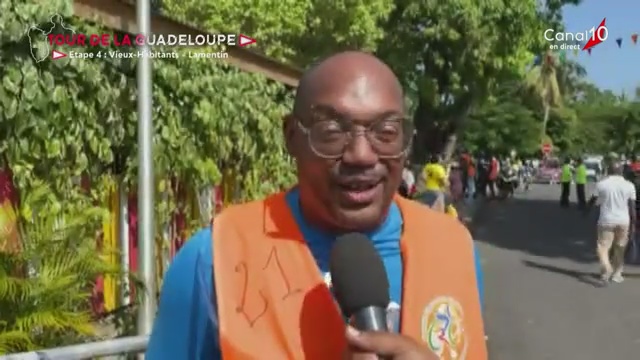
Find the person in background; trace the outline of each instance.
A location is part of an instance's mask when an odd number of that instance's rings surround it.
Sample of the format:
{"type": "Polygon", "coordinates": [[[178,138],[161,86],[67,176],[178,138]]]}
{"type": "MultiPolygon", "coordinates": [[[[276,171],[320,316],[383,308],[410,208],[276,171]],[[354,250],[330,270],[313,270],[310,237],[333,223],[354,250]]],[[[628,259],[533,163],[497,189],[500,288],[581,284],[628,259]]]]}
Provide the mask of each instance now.
{"type": "Polygon", "coordinates": [[[441,163],[439,156],[435,155],[432,155],[423,170],[425,181],[425,191],[443,192],[448,184],[448,178],[446,169],[441,163]]]}
{"type": "MultiPolygon", "coordinates": [[[[634,154],[629,157],[630,161],[626,168],[627,172],[625,178],[632,183],[633,183],[636,190],[636,195],[640,190],[640,161],[637,155],[634,154]]],[[[636,264],[638,261],[638,256],[640,255],[638,242],[635,238],[630,237],[630,242],[627,248],[628,259],[636,264]]],[[[635,205],[636,213],[640,210],[640,200],[636,199],[635,205]]],[[[636,227],[640,224],[636,223],[636,227]]]]}
{"type": "Polygon", "coordinates": [[[416,186],[415,177],[411,168],[411,164],[408,160],[403,170],[402,175],[402,181],[399,192],[401,196],[407,198],[411,198],[415,194],[416,190],[416,186]]]}
{"type": "Polygon", "coordinates": [[[591,197],[586,208],[587,211],[597,204],[600,206],[600,210],[597,227],[597,253],[601,269],[601,279],[605,285],[610,281],[618,283],[623,281],[623,270],[625,249],[630,239],[635,236],[636,212],[636,189],[634,185],[623,177],[623,168],[614,163],[609,166],[608,176],[597,183],[595,191],[591,197]]]}
{"type": "Polygon", "coordinates": [[[499,160],[494,156],[492,156],[489,165],[489,169],[487,186],[489,187],[489,191],[492,199],[496,197],[497,182],[501,169],[499,160]]]}
{"type": "Polygon", "coordinates": [[[479,263],[469,231],[457,220],[397,195],[413,132],[400,82],[386,64],[370,54],[358,52],[344,52],[329,57],[305,72],[296,90],[293,111],[284,118],[283,130],[286,149],[295,161],[297,184],[289,190],[271,195],[264,199],[230,206],[214,218],[212,226],[197,233],[181,248],[165,275],[155,322],[146,354],[147,360],[292,359],[320,360],[378,358],[401,360],[434,360],[466,353],[467,359],[488,360],[481,310],[481,283],[479,263]],[[390,311],[401,312],[402,327],[396,322],[390,325],[391,332],[358,332],[348,325],[333,296],[329,266],[332,246],[338,236],[354,232],[367,235],[383,262],[389,282],[390,311]],[[442,308],[451,309],[458,314],[449,325],[457,331],[440,333],[442,322],[438,316],[442,308]],[[426,336],[438,336],[446,348],[426,342],[426,336]]]}
{"type": "Polygon", "coordinates": [[[514,188],[514,189],[518,187],[519,187],[522,182],[522,172],[523,164],[519,157],[514,157],[511,163],[511,167],[516,178],[516,182],[514,188]]]}
{"type": "Polygon", "coordinates": [[[439,212],[443,212],[457,219],[458,214],[452,194],[451,186],[455,185],[456,181],[450,181],[445,166],[441,164],[440,156],[432,155],[424,169],[425,186],[425,190],[416,196],[415,200],[426,205],[439,212]]]}
{"type": "Polygon", "coordinates": [[[640,173],[640,159],[639,161],[637,154],[636,156],[635,154],[631,156],[630,166],[630,170],[634,172],[635,173],[640,173]]]}
{"type": "Polygon", "coordinates": [[[523,161],[518,157],[516,158],[515,158],[512,165],[514,169],[514,170],[519,177],[521,177],[524,165],[523,161]]]}
{"type": "Polygon", "coordinates": [[[585,190],[587,182],[587,168],[582,158],[578,158],[576,161],[575,177],[576,191],[577,198],[579,209],[585,209],[586,205],[586,199],[585,190]]]}
{"type": "Polygon", "coordinates": [[[535,171],[534,166],[531,160],[527,160],[524,162],[523,169],[523,189],[524,191],[528,191],[532,182],[534,174],[535,171]]]}
{"type": "Polygon", "coordinates": [[[476,182],[476,166],[475,161],[471,153],[465,152],[461,158],[460,165],[463,176],[464,195],[467,200],[473,199],[475,196],[476,190],[475,186],[476,182]]]}
{"type": "Polygon", "coordinates": [[[466,165],[469,161],[470,154],[467,152],[463,150],[458,157],[458,162],[461,172],[461,177],[463,189],[462,188],[464,195],[465,193],[466,195],[468,186],[467,181],[468,178],[466,170],[466,165]]]}
{"type": "Polygon", "coordinates": [[[457,203],[464,200],[464,184],[462,179],[462,175],[463,169],[460,168],[459,164],[450,164],[446,167],[447,171],[447,184],[445,187],[444,192],[449,194],[453,199],[453,201],[457,203]]]}
{"type": "Polygon", "coordinates": [[[468,178],[467,183],[468,181],[467,195],[468,199],[474,199],[476,196],[476,187],[475,187],[477,175],[477,164],[472,154],[470,154],[469,159],[469,163],[467,166],[467,174],[468,178]]]}
{"type": "Polygon", "coordinates": [[[632,182],[635,182],[635,178],[639,177],[640,175],[640,161],[638,161],[638,157],[635,155],[631,155],[628,164],[625,164],[624,169],[624,177],[628,180],[632,182]]]}
{"type": "Polygon", "coordinates": [[[633,172],[631,168],[631,161],[623,160],[622,161],[622,176],[626,179],[630,181],[633,177],[634,176],[633,172]]]}
{"type": "Polygon", "coordinates": [[[482,154],[478,157],[477,162],[478,166],[477,167],[476,196],[486,197],[487,193],[488,177],[489,173],[490,163],[486,156],[482,154]]]}
{"type": "Polygon", "coordinates": [[[566,208],[570,205],[569,201],[572,177],[571,159],[567,158],[561,168],[560,181],[561,185],[561,189],[560,206],[566,208]]]}

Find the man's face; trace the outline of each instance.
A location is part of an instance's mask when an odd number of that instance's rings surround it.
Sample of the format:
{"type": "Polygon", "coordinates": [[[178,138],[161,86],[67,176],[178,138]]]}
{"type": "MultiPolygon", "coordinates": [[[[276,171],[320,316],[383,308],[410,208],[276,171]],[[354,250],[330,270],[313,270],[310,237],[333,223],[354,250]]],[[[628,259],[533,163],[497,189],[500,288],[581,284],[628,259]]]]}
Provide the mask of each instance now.
{"type": "Polygon", "coordinates": [[[324,81],[319,90],[315,91],[309,100],[309,109],[288,119],[288,136],[289,146],[297,160],[300,195],[304,214],[331,231],[364,231],[372,229],[379,225],[386,215],[390,203],[400,184],[403,165],[406,159],[404,155],[389,159],[381,159],[361,130],[385,120],[398,120],[404,118],[404,109],[402,96],[397,89],[378,82],[365,76],[348,81],[324,81]],[[340,157],[329,159],[318,156],[309,145],[308,136],[294,123],[299,120],[307,128],[313,126],[314,122],[327,118],[353,126],[357,129],[358,135],[353,136],[340,157]]]}

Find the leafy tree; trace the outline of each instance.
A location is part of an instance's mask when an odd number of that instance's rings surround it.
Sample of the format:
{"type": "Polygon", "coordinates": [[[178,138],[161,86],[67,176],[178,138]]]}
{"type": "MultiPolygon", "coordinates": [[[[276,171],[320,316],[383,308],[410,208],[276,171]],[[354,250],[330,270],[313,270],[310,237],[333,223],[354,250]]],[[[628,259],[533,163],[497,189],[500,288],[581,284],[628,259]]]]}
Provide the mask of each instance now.
{"type": "MultiPolygon", "coordinates": [[[[3,114],[0,118],[0,149],[14,173],[19,189],[27,191],[30,179],[41,178],[56,182],[54,188],[64,193],[77,187],[76,178],[84,173],[95,179],[112,171],[116,157],[124,159],[124,171],[130,180],[135,178],[137,161],[135,68],[137,59],[121,59],[97,61],[75,60],[35,63],[22,30],[10,35],[3,33],[3,48],[7,60],[0,67],[0,72],[5,80],[0,92],[3,114]]],[[[221,176],[220,167],[251,171],[265,171],[248,165],[262,158],[273,166],[288,168],[288,158],[280,149],[282,145],[280,119],[287,109],[291,99],[282,85],[272,83],[260,75],[242,73],[223,64],[212,66],[210,61],[182,58],[157,60],[154,75],[154,115],[156,135],[154,161],[159,177],[175,176],[188,178],[195,185],[218,183],[221,176]]],[[[27,24],[46,23],[49,19],[42,14],[55,13],[37,5],[16,3],[14,10],[24,15],[7,18],[11,28],[24,29],[27,24]]],[[[90,33],[97,31],[84,23],[68,19],[77,30],[90,33]]],[[[281,180],[274,178],[273,168],[268,170],[269,177],[277,188],[291,181],[286,176],[281,180]]]]}
{"type": "Polygon", "coordinates": [[[550,28],[557,29],[564,29],[564,24],[562,14],[563,7],[572,5],[575,6],[579,5],[583,0],[544,0],[539,2],[540,11],[539,12],[540,16],[550,28]]]}
{"type": "MultiPolygon", "coordinates": [[[[556,116],[555,119],[568,119],[572,118],[571,111],[564,111],[561,108],[565,99],[569,101],[576,101],[580,95],[580,92],[585,85],[584,78],[586,75],[586,70],[581,66],[575,62],[570,60],[563,60],[558,56],[550,51],[546,51],[544,55],[528,72],[524,82],[524,89],[526,94],[531,96],[530,106],[534,109],[541,108],[543,113],[540,139],[545,138],[548,134],[549,122],[554,114],[556,115],[561,114],[570,116],[556,116]]],[[[565,127],[569,125],[556,124],[565,127]]],[[[560,129],[556,126],[555,130],[560,129]]]]}
{"type": "Polygon", "coordinates": [[[554,151],[558,152],[567,153],[573,155],[579,155],[582,151],[583,146],[582,139],[578,138],[578,119],[576,111],[567,105],[562,107],[554,108],[550,110],[549,118],[546,127],[546,132],[544,140],[549,141],[553,144],[554,151]]]}
{"type": "Polygon", "coordinates": [[[217,31],[239,31],[249,34],[259,40],[260,50],[270,56],[302,66],[312,63],[320,58],[342,50],[375,50],[379,41],[384,37],[384,31],[379,25],[388,15],[393,8],[395,1],[389,0],[351,1],[345,0],[288,0],[283,1],[271,0],[257,1],[253,0],[229,1],[164,0],[163,7],[172,16],[217,31]]]}
{"type": "MultiPolygon", "coordinates": [[[[547,128],[552,108],[561,106],[563,97],[569,97],[573,96],[581,83],[581,79],[587,74],[584,68],[571,61],[562,61],[548,49],[548,44],[543,44],[542,48],[537,48],[539,55],[537,61],[529,71],[524,82],[526,89],[539,103],[543,112],[542,125],[540,138],[541,142],[547,137],[547,128]],[[541,50],[546,47],[543,53],[541,50]]],[[[546,0],[540,4],[538,13],[546,28],[550,28],[559,31],[565,29],[562,17],[562,7],[569,5],[579,5],[582,0],[546,0]]]]}
{"type": "Polygon", "coordinates": [[[576,101],[580,95],[582,90],[586,83],[585,78],[587,74],[585,68],[575,61],[568,59],[560,60],[559,66],[556,67],[558,87],[565,100],[572,101],[576,101]]]}
{"type": "Polygon", "coordinates": [[[469,121],[462,134],[462,139],[466,149],[473,152],[482,151],[488,151],[499,154],[509,154],[511,150],[516,150],[520,153],[530,154],[536,152],[539,148],[537,137],[539,133],[540,123],[536,120],[534,112],[528,108],[523,100],[515,91],[505,90],[472,112],[469,117],[469,121]]]}
{"type": "MultiPolygon", "coordinates": [[[[77,50],[94,53],[95,60],[69,59],[37,62],[31,55],[32,48],[23,30],[33,25],[50,26],[50,14],[63,14],[65,22],[80,33],[100,33],[106,30],[70,16],[72,1],[66,0],[38,3],[10,0],[0,4],[0,102],[0,167],[10,167],[24,206],[46,211],[30,194],[43,190],[52,204],[65,204],[65,210],[85,208],[89,211],[97,199],[103,199],[116,177],[122,177],[133,188],[137,176],[136,59],[104,59],[104,51],[129,51],[125,48],[62,48],[61,51],[77,50]],[[92,186],[89,195],[81,185],[81,178],[90,179],[92,186]]],[[[182,56],[176,59],[154,59],[154,161],[159,199],[173,188],[167,184],[175,180],[195,189],[217,183],[226,175],[243,188],[242,198],[256,198],[290,185],[294,179],[294,172],[282,145],[281,118],[291,105],[291,95],[283,85],[274,83],[257,74],[243,73],[222,63],[213,65],[210,60],[194,60],[182,56]]],[[[50,311],[50,307],[37,308],[29,305],[35,295],[15,311],[0,314],[0,332],[7,333],[2,344],[9,350],[76,342],[82,336],[90,336],[88,327],[73,327],[68,319],[50,339],[38,338],[38,329],[50,323],[25,322],[19,330],[30,338],[21,342],[13,335],[17,316],[38,316],[39,311],[50,311]]],[[[85,221],[78,212],[65,214],[65,223],[83,223],[82,234],[92,234],[75,239],[82,244],[64,249],[75,256],[80,248],[93,249],[94,258],[99,222],[85,221]]],[[[73,288],[69,304],[57,302],[61,312],[83,314],[90,304],[87,294],[73,288]]],[[[168,201],[157,203],[156,215],[158,230],[177,211],[187,210],[170,195],[168,201]]],[[[55,255],[55,244],[37,243],[33,236],[22,235],[24,253],[1,256],[33,256],[26,249],[37,247],[38,253],[55,255]]],[[[33,294],[47,292],[41,271],[36,274],[17,272],[16,278],[33,287],[33,294]]],[[[83,274],[75,274],[79,286],[88,286],[100,269],[96,268],[83,274]]],[[[2,263],[5,274],[14,271],[18,260],[2,263]]],[[[70,265],[61,270],[69,274],[81,269],[70,265]]],[[[158,236],[160,250],[167,245],[158,236]]],[[[41,261],[57,262],[57,258],[47,258],[41,261]]]]}
{"type": "Polygon", "coordinates": [[[633,153],[637,151],[640,144],[636,142],[640,127],[640,120],[638,116],[638,101],[630,101],[625,95],[617,95],[608,90],[600,90],[592,84],[582,81],[576,89],[576,92],[562,108],[554,109],[551,113],[548,132],[555,142],[563,143],[562,150],[571,155],[577,156],[587,153],[633,153]]]}
{"type": "Polygon", "coordinates": [[[556,69],[556,59],[548,52],[541,64],[532,68],[526,78],[526,84],[535,98],[539,100],[542,106],[544,113],[542,123],[540,139],[547,134],[547,125],[549,120],[552,107],[561,105],[562,97],[560,90],[556,69]]]}
{"type": "Polygon", "coordinates": [[[447,152],[451,152],[455,143],[455,136],[474,104],[481,104],[498,85],[522,72],[533,56],[530,50],[535,42],[540,43],[542,25],[537,16],[536,1],[530,0],[517,3],[495,0],[481,2],[465,0],[459,0],[444,2],[399,0],[385,25],[386,35],[377,52],[392,65],[406,83],[415,88],[418,94],[419,102],[414,118],[418,132],[417,151],[441,151],[447,143],[447,152]]]}
{"type": "Polygon", "coordinates": [[[610,148],[618,153],[629,154],[636,154],[640,149],[640,102],[622,102],[609,108],[610,112],[606,114],[602,114],[603,118],[609,120],[609,125],[605,135],[609,142],[610,148]]]}

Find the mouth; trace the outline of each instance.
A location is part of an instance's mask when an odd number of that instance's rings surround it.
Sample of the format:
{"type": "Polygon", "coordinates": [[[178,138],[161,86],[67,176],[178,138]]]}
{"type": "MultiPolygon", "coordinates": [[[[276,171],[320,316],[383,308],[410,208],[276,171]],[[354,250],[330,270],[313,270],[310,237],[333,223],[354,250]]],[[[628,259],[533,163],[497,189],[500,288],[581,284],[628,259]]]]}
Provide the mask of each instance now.
{"type": "Polygon", "coordinates": [[[344,203],[352,205],[366,205],[372,203],[378,195],[378,194],[382,192],[383,186],[382,180],[379,179],[375,180],[357,180],[345,182],[339,184],[339,193],[344,203]]]}

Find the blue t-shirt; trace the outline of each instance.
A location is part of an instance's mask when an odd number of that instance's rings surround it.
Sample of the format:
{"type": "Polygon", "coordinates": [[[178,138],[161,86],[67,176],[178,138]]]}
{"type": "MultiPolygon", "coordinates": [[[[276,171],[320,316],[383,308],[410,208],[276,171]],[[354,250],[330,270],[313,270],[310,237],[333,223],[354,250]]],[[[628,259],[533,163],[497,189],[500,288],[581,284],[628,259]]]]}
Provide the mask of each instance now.
{"type": "MultiPolygon", "coordinates": [[[[166,273],[159,302],[159,307],[146,355],[149,360],[215,360],[222,359],[218,345],[217,319],[212,271],[212,253],[211,228],[206,228],[195,234],[181,249],[166,273]]],[[[393,204],[385,221],[377,230],[367,234],[382,258],[386,269],[390,287],[390,296],[392,303],[401,304],[401,295],[403,267],[399,242],[403,221],[397,204],[393,204]]],[[[294,189],[287,194],[286,199],[289,206],[322,274],[328,273],[330,251],[334,236],[322,232],[310,226],[303,218],[300,211],[298,190],[294,189]]],[[[476,253],[476,275],[481,300],[483,296],[482,278],[479,258],[476,253]]]]}

